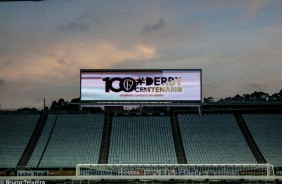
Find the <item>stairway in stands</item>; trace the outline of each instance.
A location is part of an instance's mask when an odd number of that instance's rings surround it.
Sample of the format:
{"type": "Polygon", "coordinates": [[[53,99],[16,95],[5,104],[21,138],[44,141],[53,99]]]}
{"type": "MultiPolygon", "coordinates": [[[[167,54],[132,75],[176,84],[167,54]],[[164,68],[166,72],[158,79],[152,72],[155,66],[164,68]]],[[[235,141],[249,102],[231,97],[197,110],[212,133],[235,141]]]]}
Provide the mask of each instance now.
{"type": "Polygon", "coordinates": [[[108,162],[109,153],[110,145],[111,135],[112,127],[112,123],[113,115],[109,113],[107,114],[105,114],[104,123],[102,138],[101,144],[99,157],[98,164],[107,164],[108,162]]]}
{"type": "Polygon", "coordinates": [[[42,153],[40,157],[39,161],[36,167],[38,168],[40,165],[44,155],[46,151],[47,147],[49,143],[54,130],[58,119],[58,115],[56,115],[56,117],[54,121],[54,123],[52,127],[51,131],[49,135],[46,143],[42,153]]]}
{"type": "Polygon", "coordinates": [[[258,163],[266,163],[266,161],[260,150],[257,145],[248,127],[247,126],[245,121],[243,117],[242,118],[242,114],[237,113],[235,114],[234,115],[236,120],[246,141],[249,147],[250,148],[253,155],[258,163]]]}
{"type": "Polygon", "coordinates": [[[34,150],[42,132],[45,125],[46,121],[48,117],[48,115],[46,112],[42,112],[39,118],[35,128],[31,137],[17,165],[17,169],[22,169],[26,168],[27,164],[28,163],[31,156],[34,150]]]}
{"type": "Polygon", "coordinates": [[[177,158],[178,164],[187,164],[187,161],[184,148],[180,130],[179,124],[177,116],[177,114],[173,113],[171,113],[170,116],[171,121],[171,125],[173,136],[174,144],[177,158]]]}

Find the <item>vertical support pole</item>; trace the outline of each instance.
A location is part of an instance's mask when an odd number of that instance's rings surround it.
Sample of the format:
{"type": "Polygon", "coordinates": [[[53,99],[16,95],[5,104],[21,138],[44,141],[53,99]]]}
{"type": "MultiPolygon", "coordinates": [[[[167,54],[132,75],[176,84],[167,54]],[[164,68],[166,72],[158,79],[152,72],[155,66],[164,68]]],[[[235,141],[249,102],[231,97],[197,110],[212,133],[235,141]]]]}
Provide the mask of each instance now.
{"type": "Polygon", "coordinates": [[[202,115],[201,109],[201,105],[199,105],[198,108],[199,115],[202,115]]]}
{"type": "Polygon", "coordinates": [[[78,164],[76,167],[76,176],[80,176],[80,166],[78,164]]]}

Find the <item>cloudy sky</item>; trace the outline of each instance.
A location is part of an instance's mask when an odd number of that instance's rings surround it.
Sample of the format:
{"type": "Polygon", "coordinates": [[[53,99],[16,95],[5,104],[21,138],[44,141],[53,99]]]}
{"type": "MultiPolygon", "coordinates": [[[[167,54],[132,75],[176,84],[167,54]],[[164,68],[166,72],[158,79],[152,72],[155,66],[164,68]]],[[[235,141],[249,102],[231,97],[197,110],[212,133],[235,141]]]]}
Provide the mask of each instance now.
{"type": "Polygon", "coordinates": [[[272,94],[282,89],[282,0],[276,0],[79,0],[47,0],[40,2],[0,2],[0,103],[2,109],[25,107],[42,107],[44,97],[48,105],[61,97],[68,100],[79,96],[79,75],[80,69],[129,69],[133,68],[148,69],[156,68],[167,69],[203,69],[203,97],[212,96],[218,98],[259,91],[263,91],[272,94]]]}

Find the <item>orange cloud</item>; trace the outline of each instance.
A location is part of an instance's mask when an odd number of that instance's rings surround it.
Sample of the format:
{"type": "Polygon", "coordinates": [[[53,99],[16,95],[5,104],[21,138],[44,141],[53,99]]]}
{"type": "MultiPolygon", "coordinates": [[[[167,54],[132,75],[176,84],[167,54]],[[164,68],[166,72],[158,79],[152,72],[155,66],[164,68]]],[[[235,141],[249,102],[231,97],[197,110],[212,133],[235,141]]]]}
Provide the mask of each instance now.
{"type": "Polygon", "coordinates": [[[27,80],[34,81],[38,80],[47,82],[50,80],[65,80],[75,75],[78,79],[79,70],[83,68],[91,68],[95,69],[104,68],[111,68],[112,66],[125,61],[131,60],[132,62],[141,60],[154,58],[156,55],[156,49],[145,45],[137,44],[127,48],[123,48],[113,43],[102,40],[94,41],[90,40],[85,42],[78,42],[74,40],[67,40],[62,42],[58,42],[43,49],[44,51],[36,53],[28,58],[28,61],[19,62],[15,65],[7,67],[1,71],[1,75],[10,80],[27,80]]]}

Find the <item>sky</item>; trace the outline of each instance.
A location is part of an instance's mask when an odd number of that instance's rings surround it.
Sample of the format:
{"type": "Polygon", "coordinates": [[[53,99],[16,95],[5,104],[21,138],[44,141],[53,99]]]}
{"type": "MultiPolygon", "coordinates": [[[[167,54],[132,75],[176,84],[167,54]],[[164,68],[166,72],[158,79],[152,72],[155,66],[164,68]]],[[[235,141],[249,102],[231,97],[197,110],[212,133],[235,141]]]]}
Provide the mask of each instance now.
{"type": "Polygon", "coordinates": [[[263,91],[272,94],[282,90],[282,0],[276,0],[79,0],[46,0],[38,2],[0,2],[0,109],[10,109],[26,107],[42,108],[44,97],[48,106],[55,100],[62,98],[69,101],[80,96],[80,69],[202,69],[203,75],[203,97],[213,96],[217,99],[259,91],[263,91]]]}

